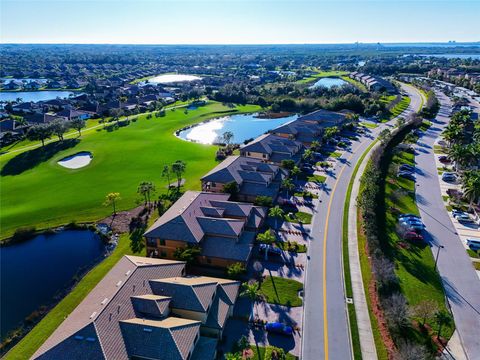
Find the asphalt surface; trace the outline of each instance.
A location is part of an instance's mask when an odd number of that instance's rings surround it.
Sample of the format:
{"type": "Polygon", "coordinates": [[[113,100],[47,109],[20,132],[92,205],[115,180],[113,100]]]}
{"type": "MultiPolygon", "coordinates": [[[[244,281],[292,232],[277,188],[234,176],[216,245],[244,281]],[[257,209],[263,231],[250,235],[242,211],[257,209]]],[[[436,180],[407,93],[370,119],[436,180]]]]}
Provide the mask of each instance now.
{"type": "MultiPolygon", "coordinates": [[[[319,203],[315,210],[312,223],[311,238],[307,254],[309,258],[305,283],[305,296],[302,359],[308,360],[331,359],[347,360],[352,358],[348,319],[344,287],[342,252],[343,211],[346,193],[354,168],[359,159],[381,130],[396,120],[392,120],[389,124],[379,126],[352,143],[350,150],[345,152],[327,178],[319,203]]],[[[405,117],[411,112],[419,109],[422,100],[420,93],[409,86],[403,86],[403,90],[407,92],[411,99],[410,107],[401,115],[405,117]]]]}
{"type": "Polygon", "coordinates": [[[480,359],[480,281],[465,250],[448,214],[441,196],[440,184],[438,178],[433,149],[434,143],[444,127],[450,120],[449,116],[451,111],[450,100],[442,93],[437,93],[437,97],[442,105],[438,115],[430,129],[420,138],[416,151],[417,173],[417,184],[416,197],[421,216],[427,231],[426,238],[430,243],[435,257],[439,246],[445,246],[440,251],[438,262],[438,267],[445,289],[447,298],[454,316],[456,327],[467,358],[471,360],[480,359]]]}

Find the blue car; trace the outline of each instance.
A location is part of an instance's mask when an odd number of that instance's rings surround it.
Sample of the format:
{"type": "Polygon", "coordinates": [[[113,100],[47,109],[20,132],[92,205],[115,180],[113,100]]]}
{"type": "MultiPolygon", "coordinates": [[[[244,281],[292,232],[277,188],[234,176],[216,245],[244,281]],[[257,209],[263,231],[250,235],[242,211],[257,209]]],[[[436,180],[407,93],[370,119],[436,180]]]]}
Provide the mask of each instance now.
{"type": "Polygon", "coordinates": [[[292,327],[279,322],[271,322],[266,324],[266,330],[269,332],[275,333],[283,335],[290,336],[293,334],[293,329],[292,327]]]}

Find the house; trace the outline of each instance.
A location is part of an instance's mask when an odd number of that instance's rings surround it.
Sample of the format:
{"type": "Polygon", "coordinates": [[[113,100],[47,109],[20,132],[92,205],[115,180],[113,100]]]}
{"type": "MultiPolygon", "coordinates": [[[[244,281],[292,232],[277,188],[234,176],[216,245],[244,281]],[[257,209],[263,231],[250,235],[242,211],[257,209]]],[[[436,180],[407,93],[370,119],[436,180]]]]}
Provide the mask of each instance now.
{"type": "Polygon", "coordinates": [[[30,81],[25,84],[24,88],[30,90],[39,90],[42,86],[43,85],[36,81],[30,81]]]}
{"type": "Polygon", "coordinates": [[[240,148],[240,152],[241,156],[258,159],[268,163],[272,163],[277,165],[281,165],[282,160],[292,160],[296,163],[300,162],[304,147],[302,143],[297,141],[271,134],[264,134],[240,148]]]}
{"type": "Polygon", "coordinates": [[[239,282],[217,278],[185,276],[185,262],[134,256],[124,256],[72,312],[34,354],[32,359],[70,359],[74,360],[89,359],[121,360],[134,359],[182,360],[193,359],[215,359],[217,343],[221,337],[226,320],[231,315],[239,290],[239,282]]]}
{"type": "Polygon", "coordinates": [[[4,89],[9,90],[18,90],[23,88],[23,82],[22,82],[18,80],[11,80],[3,86],[4,89]]]}
{"type": "Polygon", "coordinates": [[[394,85],[390,82],[378,76],[373,76],[369,75],[359,72],[353,72],[349,74],[349,77],[364,84],[370,91],[385,91],[393,94],[398,92],[394,85]]]}
{"type": "Polygon", "coordinates": [[[189,246],[194,246],[199,248],[201,252],[197,259],[199,264],[217,267],[225,267],[238,262],[246,264],[250,258],[254,240],[258,230],[262,225],[266,216],[265,208],[255,206],[251,204],[229,201],[230,194],[187,191],[145,232],[147,254],[164,258],[173,259],[176,248],[183,248],[189,246]]]}
{"type": "Polygon", "coordinates": [[[259,159],[241,156],[230,156],[201,178],[202,188],[205,191],[220,193],[224,192],[224,186],[235,181],[237,185],[238,191],[235,197],[241,201],[254,202],[260,196],[266,196],[272,198],[272,201],[276,199],[280,190],[281,183],[287,176],[287,171],[276,165],[266,163],[259,159]]]}
{"type": "Polygon", "coordinates": [[[63,118],[66,120],[75,120],[79,119],[82,120],[86,120],[90,118],[91,117],[91,113],[86,111],[73,109],[65,109],[61,111],[56,113],[56,116],[59,117],[63,118]]]}
{"type": "Polygon", "coordinates": [[[42,107],[38,104],[34,102],[23,102],[12,106],[12,110],[14,113],[29,114],[39,113],[40,114],[43,112],[42,107]]]}

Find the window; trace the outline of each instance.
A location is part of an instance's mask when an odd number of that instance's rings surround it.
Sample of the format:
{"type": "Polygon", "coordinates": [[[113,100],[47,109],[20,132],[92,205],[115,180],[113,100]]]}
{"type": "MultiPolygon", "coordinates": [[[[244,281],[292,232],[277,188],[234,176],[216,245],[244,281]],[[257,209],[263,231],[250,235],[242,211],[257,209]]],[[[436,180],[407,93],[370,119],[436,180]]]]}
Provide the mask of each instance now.
{"type": "Polygon", "coordinates": [[[247,155],[250,156],[252,154],[249,152],[247,152],[247,155]]]}
{"type": "Polygon", "coordinates": [[[159,240],[160,246],[165,246],[165,239],[161,239],[159,240]]]}
{"type": "Polygon", "coordinates": [[[156,243],[156,239],[151,238],[147,238],[147,245],[150,246],[154,246],[158,245],[156,243]]]}
{"type": "Polygon", "coordinates": [[[267,155],[266,154],[262,154],[263,158],[267,158],[267,155]]]}
{"type": "Polygon", "coordinates": [[[211,182],[211,185],[212,187],[216,187],[216,183],[215,182],[211,182]]]}

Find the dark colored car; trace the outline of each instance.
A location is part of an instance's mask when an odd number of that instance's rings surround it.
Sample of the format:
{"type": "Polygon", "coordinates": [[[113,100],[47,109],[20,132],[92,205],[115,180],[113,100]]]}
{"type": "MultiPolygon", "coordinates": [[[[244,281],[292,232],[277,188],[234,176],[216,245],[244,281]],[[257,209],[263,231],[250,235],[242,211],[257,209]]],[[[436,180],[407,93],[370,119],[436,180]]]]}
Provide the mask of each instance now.
{"type": "Polygon", "coordinates": [[[414,172],[415,171],[415,167],[407,164],[402,164],[399,168],[400,171],[414,172]]]}
{"type": "Polygon", "coordinates": [[[417,232],[412,231],[410,232],[406,232],[404,235],[404,239],[412,241],[419,241],[419,242],[423,241],[423,236],[417,233],[417,232]]]}
{"type": "Polygon", "coordinates": [[[293,328],[289,326],[279,322],[271,322],[266,324],[266,330],[269,332],[275,333],[283,335],[289,336],[293,335],[293,328]]]}
{"type": "Polygon", "coordinates": [[[440,162],[446,164],[451,163],[451,160],[446,156],[440,156],[439,159],[440,162]]]}
{"type": "Polygon", "coordinates": [[[398,173],[398,176],[401,177],[414,181],[416,180],[414,175],[412,173],[404,171],[402,171],[398,173]]]}

